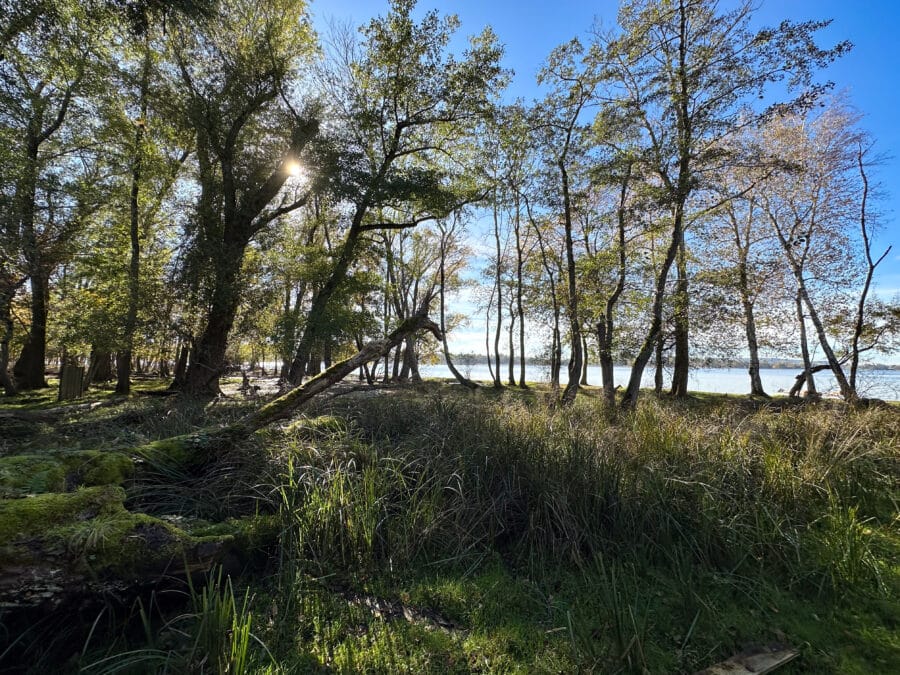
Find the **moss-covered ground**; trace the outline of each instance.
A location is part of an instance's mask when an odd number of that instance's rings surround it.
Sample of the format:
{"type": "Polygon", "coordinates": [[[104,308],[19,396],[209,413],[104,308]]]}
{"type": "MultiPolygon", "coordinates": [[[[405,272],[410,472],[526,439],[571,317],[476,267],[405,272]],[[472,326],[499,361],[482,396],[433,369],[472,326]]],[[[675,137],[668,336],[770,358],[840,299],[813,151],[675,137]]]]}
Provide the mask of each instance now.
{"type": "MultiPolygon", "coordinates": [[[[195,537],[228,537],[252,552],[211,577],[174,597],[149,594],[25,628],[4,624],[7,654],[37,672],[299,672],[449,673],[694,672],[752,644],[787,643],[801,655],[778,673],[900,673],[900,414],[896,408],[854,410],[830,403],[806,406],[700,394],[680,403],[646,396],[633,414],[610,419],[591,389],[570,409],[549,408],[545,389],[465,392],[454,386],[429,384],[360,393],[320,401],[305,417],[260,433],[193,476],[172,463],[131,455],[131,447],[228,423],[257,404],[237,398],[205,404],[172,398],[142,397],[33,424],[32,432],[1,442],[0,477],[7,505],[64,485],[71,500],[95,494],[125,495],[109,502],[117,513],[156,519],[195,537]],[[72,456],[90,462],[97,452],[136,460],[136,475],[109,469],[109,487],[69,468],[72,456]]],[[[56,407],[35,398],[13,403],[19,411],[56,407]]],[[[27,533],[28,525],[0,515],[1,527],[27,533]]]]}

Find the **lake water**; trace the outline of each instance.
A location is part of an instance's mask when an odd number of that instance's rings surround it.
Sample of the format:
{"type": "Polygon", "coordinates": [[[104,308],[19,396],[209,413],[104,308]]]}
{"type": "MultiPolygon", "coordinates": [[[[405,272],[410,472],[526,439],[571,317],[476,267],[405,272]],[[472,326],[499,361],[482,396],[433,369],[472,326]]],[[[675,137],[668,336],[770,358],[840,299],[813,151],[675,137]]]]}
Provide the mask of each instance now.
{"type": "MultiPolygon", "coordinates": [[[[749,376],[745,368],[696,368],[690,372],[689,389],[702,392],[737,394],[749,394],[749,376]]],[[[860,370],[857,376],[860,395],[888,400],[900,400],[900,370],[860,370]]],[[[799,370],[785,369],[761,369],[760,373],[765,390],[770,394],[786,394],[793,385],[799,370]]],[[[824,395],[838,395],[837,384],[831,372],[821,372],[814,375],[818,391],[824,395]]],[[[476,381],[491,381],[487,363],[476,365],[460,365],[457,369],[464,375],[476,381]]],[[[545,382],[549,380],[549,368],[537,365],[526,365],[526,381],[545,382]]],[[[422,377],[453,378],[448,368],[442,364],[438,365],[419,366],[422,377]]],[[[630,368],[617,365],[614,369],[615,384],[626,385],[630,374],[630,368]]],[[[588,383],[598,387],[601,383],[600,366],[588,366],[588,383]]],[[[645,370],[642,386],[653,388],[654,371],[651,367],[645,370]]],[[[508,372],[506,364],[501,364],[502,379],[506,381],[508,372]]],[[[560,376],[565,383],[567,375],[564,367],[560,376]]],[[[518,379],[518,364],[515,372],[518,379]]],[[[667,375],[666,386],[670,382],[667,375]]]]}

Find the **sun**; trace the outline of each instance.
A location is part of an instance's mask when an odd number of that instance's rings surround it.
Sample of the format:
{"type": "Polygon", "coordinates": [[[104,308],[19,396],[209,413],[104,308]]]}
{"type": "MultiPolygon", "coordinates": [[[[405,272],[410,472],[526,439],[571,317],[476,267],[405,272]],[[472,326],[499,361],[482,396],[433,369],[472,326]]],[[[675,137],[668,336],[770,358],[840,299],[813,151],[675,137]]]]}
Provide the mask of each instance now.
{"type": "Polygon", "coordinates": [[[287,160],[284,165],[284,171],[290,176],[294,177],[298,177],[304,174],[304,170],[302,166],[298,161],[294,160],[287,160]]]}

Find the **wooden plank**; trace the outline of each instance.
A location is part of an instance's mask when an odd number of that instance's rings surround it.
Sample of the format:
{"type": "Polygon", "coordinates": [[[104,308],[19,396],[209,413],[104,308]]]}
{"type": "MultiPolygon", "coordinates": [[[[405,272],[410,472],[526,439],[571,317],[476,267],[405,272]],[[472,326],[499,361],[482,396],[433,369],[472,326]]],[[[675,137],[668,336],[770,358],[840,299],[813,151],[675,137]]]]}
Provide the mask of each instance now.
{"type": "Polygon", "coordinates": [[[750,648],[735,655],[726,660],[698,672],[694,675],[762,675],[769,673],[791,661],[799,655],[799,651],[783,644],[772,644],[750,648]]]}

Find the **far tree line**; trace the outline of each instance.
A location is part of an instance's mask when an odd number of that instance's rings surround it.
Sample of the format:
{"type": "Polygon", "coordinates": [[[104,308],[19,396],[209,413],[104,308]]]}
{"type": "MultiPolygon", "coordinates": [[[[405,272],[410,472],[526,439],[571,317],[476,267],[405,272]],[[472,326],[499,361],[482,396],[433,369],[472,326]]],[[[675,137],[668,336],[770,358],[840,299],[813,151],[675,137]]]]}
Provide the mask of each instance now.
{"type": "Polygon", "coordinates": [[[410,336],[383,360],[362,365],[369,381],[417,379],[423,350],[441,350],[452,368],[446,335],[464,320],[450,305],[463,286],[480,301],[493,384],[526,387],[526,336],[545,335],[552,386],[562,402],[574,401],[590,357],[600,363],[605,402],[627,408],[635,406],[644,370],[654,364],[658,391],[663,389],[663,363],[672,364],[671,394],[685,395],[693,353],[749,355],[749,392],[765,397],[759,370],[760,353],[797,354],[803,359],[805,393],[816,397],[814,372],[831,370],[848,402],[860,398],[857,374],[865,354],[893,348],[900,323],[898,303],[872,294],[874,272],[889,252],[873,244],[878,221],[873,144],[852,107],[819,79],[820,70],[851,48],[847,42],[822,47],[816,37],[827,21],[785,22],[773,28],[754,29],[752,3],[708,0],[622,0],[616,28],[561,45],[547,56],[538,79],[543,99],[506,103],[502,40],[488,27],[456,50],[457,18],[417,9],[413,0],[392,0],[386,14],[357,29],[337,25],[321,36],[312,31],[307,4],[293,0],[189,0],[173,3],[108,0],[0,0],[0,382],[7,394],[45,386],[48,360],[85,362],[89,382],[115,379],[117,392],[128,393],[136,370],[153,370],[190,395],[215,395],[230,364],[276,360],[281,380],[292,386],[422,314],[439,318],[443,341],[410,336]],[[618,403],[612,364],[624,361],[633,366],[618,403]]]}

